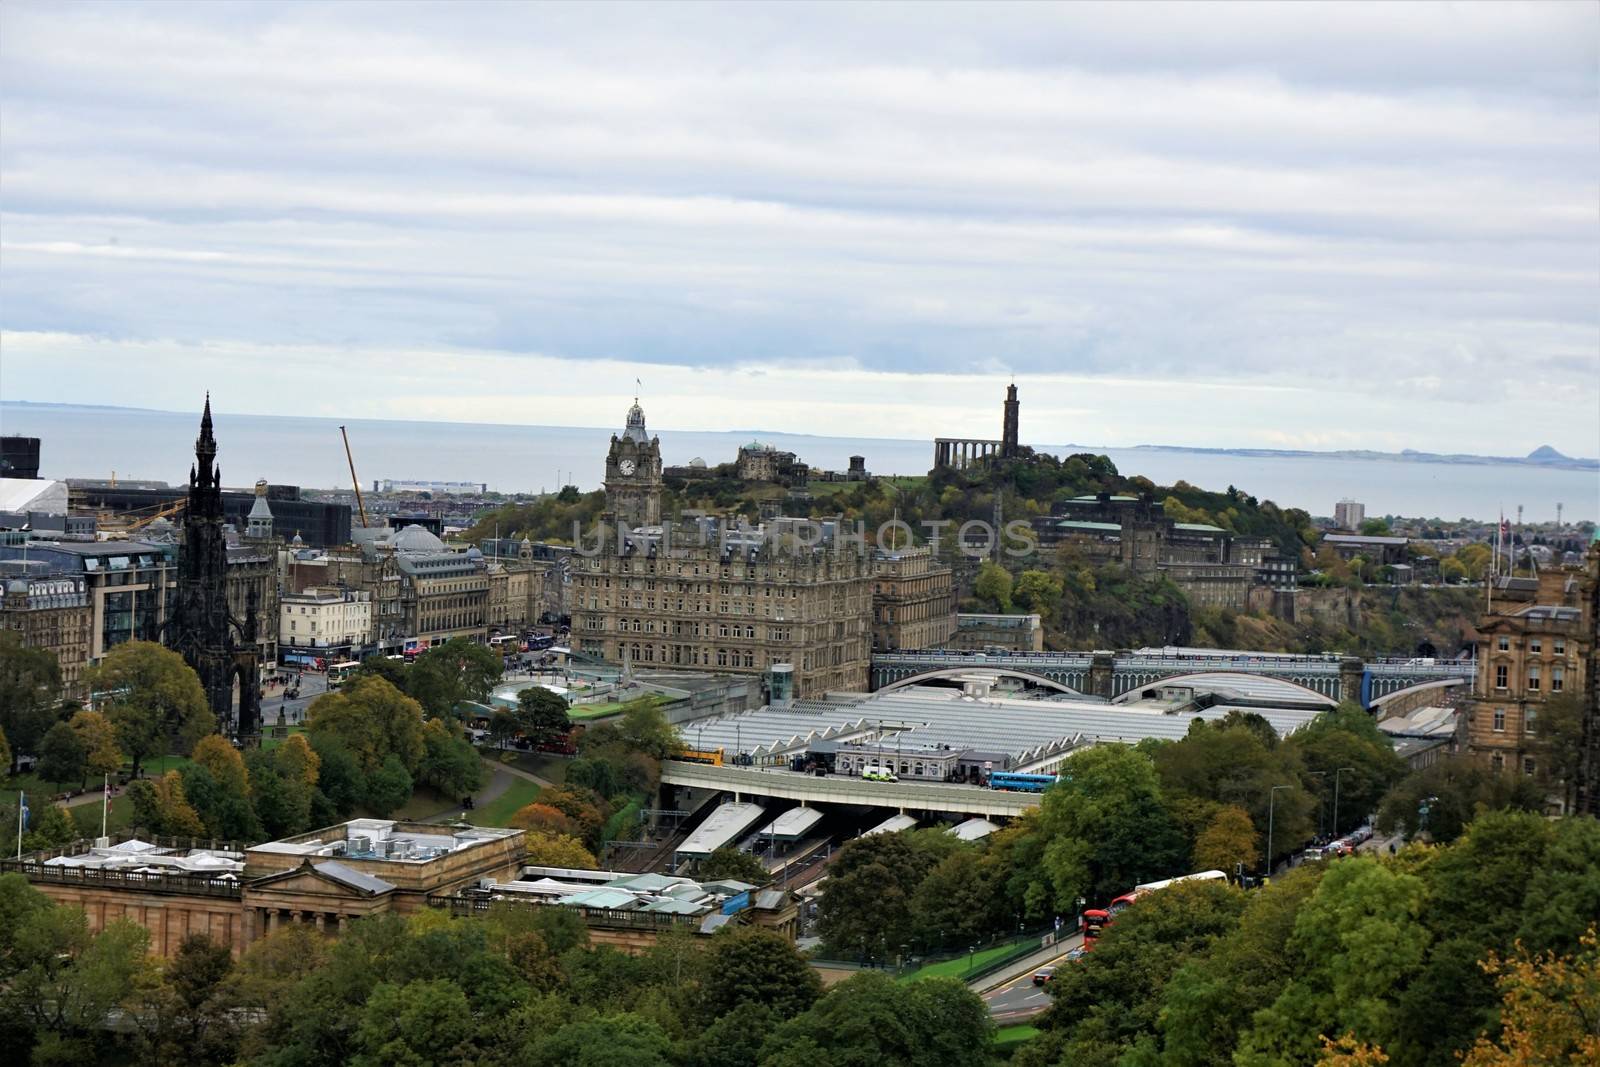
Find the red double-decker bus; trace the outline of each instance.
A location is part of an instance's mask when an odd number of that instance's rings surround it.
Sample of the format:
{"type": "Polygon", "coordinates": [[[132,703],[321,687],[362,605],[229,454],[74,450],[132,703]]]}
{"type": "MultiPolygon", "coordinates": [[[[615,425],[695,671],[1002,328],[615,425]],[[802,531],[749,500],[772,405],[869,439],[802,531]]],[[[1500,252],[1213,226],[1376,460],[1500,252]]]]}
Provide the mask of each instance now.
{"type": "Polygon", "coordinates": [[[1144,895],[1164,888],[1175,883],[1192,880],[1226,880],[1226,875],[1221,870],[1209,870],[1189,875],[1142,884],[1130,891],[1115,898],[1104,909],[1088,909],[1083,914],[1084,939],[1086,944],[1090,944],[1100,936],[1106,926],[1110,925],[1120,913],[1144,895]]]}

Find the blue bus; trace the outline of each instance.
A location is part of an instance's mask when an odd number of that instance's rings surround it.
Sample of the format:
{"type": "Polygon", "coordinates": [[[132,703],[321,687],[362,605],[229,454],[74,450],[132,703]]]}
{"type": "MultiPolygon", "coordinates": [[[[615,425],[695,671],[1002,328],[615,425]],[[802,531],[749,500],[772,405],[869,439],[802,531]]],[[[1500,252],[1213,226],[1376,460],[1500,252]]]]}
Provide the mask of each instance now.
{"type": "Polygon", "coordinates": [[[1042,792],[1057,781],[1057,776],[1048,774],[1035,774],[995,772],[989,775],[989,788],[1000,790],[1030,792],[1042,792]]]}

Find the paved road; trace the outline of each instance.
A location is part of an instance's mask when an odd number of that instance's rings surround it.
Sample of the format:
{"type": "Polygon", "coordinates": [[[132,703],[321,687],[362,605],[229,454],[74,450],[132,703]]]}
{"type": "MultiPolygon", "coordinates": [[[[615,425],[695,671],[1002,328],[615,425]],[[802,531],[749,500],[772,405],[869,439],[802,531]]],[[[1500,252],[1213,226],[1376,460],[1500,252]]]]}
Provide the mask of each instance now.
{"type": "Polygon", "coordinates": [[[1050,997],[1044,988],[1033,986],[1032,975],[1042,967],[1068,965],[1063,958],[1082,943],[1081,935],[1073,934],[1055,944],[973,983],[980,993],[990,1013],[999,1024],[1015,1023],[1039,1013],[1051,1005],[1050,997]]]}
{"type": "MultiPolygon", "coordinates": [[[[285,722],[289,725],[300,725],[303,721],[306,710],[312,701],[327,691],[326,676],[318,672],[306,671],[299,675],[299,697],[294,700],[284,700],[285,688],[280,686],[267,689],[261,704],[262,724],[276,726],[280,708],[284,711],[285,722]]],[[[293,678],[296,673],[290,669],[287,673],[293,678]]]]}

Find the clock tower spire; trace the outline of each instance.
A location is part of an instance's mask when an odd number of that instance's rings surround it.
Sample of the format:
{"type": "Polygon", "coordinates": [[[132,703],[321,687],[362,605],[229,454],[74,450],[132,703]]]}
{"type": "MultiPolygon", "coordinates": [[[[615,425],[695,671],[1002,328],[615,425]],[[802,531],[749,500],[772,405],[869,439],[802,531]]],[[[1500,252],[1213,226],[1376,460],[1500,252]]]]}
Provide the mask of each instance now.
{"type": "Polygon", "coordinates": [[[604,486],[607,496],[607,512],[632,529],[660,524],[662,468],[659,439],[648,434],[643,411],[636,398],[628,412],[622,434],[611,436],[607,458],[604,486]]]}

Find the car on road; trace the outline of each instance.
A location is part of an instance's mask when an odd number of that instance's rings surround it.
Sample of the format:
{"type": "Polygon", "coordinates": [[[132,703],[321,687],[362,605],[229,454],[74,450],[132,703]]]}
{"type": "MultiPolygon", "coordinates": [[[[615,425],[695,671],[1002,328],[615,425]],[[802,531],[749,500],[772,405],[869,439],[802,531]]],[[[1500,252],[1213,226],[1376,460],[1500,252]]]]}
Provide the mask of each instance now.
{"type": "Polygon", "coordinates": [[[1036,986],[1043,986],[1053,980],[1056,970],[1056,966],[1046,966],[1035,972],[1032,977],[1032,983],[1036,986]]]}

